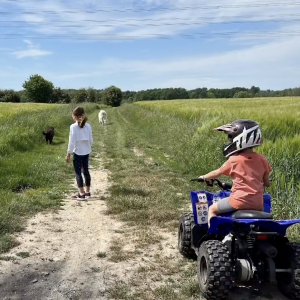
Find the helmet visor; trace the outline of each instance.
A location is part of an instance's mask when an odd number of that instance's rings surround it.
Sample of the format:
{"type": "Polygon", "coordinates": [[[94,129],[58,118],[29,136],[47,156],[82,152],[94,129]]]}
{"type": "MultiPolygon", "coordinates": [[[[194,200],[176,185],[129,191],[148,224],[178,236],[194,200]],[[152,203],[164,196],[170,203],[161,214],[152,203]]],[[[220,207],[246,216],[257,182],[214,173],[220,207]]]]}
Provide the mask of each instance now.
{"type": "Polygon", "coordinates": [[[234,128],[230,122],[229,124],[227,124],[220,126],[216,128],[213,129],[217,131],[222,131],[228,134],[232,134],[236,131],[235,128],[235,126],[234,128]]]}

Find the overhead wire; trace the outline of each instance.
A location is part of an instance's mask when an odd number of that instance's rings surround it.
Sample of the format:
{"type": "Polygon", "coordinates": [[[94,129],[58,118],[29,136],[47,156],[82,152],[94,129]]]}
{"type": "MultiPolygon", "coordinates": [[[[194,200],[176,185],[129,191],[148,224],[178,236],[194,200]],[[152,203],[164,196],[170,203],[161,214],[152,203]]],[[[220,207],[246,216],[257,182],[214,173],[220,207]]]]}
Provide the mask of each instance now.
{"type": "MultiPolygon", "coordinates": [[[[135,12],[148,11],[175,10],[179,11],[201,9],[239,8],[244,7],[263,7],[286,6],[290,5],[299,6],[300,2],[275,2],[271,3],[255,2],[251,1],[239,4],[205,5],[197,7],[193,6],[156,8],[138,8],[116,9],[112,8],[108,9],[84,10],[73,9],[56,11],[52,10],[44,10],[37,11],[33,10],[11,11],[0,11],[0,16],[10,15],[10,19],[0,20],[0,28],[6,28],[13,29],[18,28],[22,31],[31,30],[33,26],[38,26],[49,25],[53,28],[71,29],[73,28],[82,29],[86,29],[88,25],[95,24],[94,29],[125,27],[147,27],[170,26],[190,27],[217,24],[257,24],[274,22],[279,23],[291,23],[300,21],[300,14],[287,14],[264,16],[264,18],[258,19],[252,16],[233,16],[219,17],[219,20],[211,21],[211,18],[198,16],[193,21],[193,16],[187,22],[186,18],[175,17],[170,20],[163,18],[138,18],[95,20],[96,19],[63,20],[59,19],[31,21],[27,20],[20,20],[20,16],[29,15],[72,13],[122,12],[135,12]],[[18,20],[11,19],[11,16],[16,16],[18,20]],[[184,22],[173,22],[176,21],[186,21],[184,22]],[[231,19],[237,17],[241,19],[231,19]],[[23,23],[27,24],[24,27],[23,23]]],[[[201,36],[201,38],[229,38],[239,35],[257,37],[265,37],[277,35],[280,36],[284,35],[295,36],[300,33],[297,31],[294,30],[290,31],[279,31],[233,32],[218,32],[202,33],[204,32],[188,33],[160,34],[157,33],[140,35],[127,33],[118,33],[116,32],[107,34],[71,33],[35,33],[37,34],[6,32],[0,34],[0,39],[26,38],[37,39],[58,39],[62,38],[69,39],[82,39],[103,40],[138,39],[147,37],[156,38],[173,38],[177,37],[186,38],[196,38],[201,36]]],[[[18,2],[10,0],[9,2],[18,2]]]]}
{"type": "Polygon", "coordinates": [[[243,2],[242,4],[212,5],[190,6],[174,6],[164,7],[158,6],[147,8],[126,8],[118,9],[114,8],[90,9],[73,9],[53,10],[30,10],[10,11],[0,11],[0,14],[7,14],[11,15],[20,13],[23,14],[45,14],[68,13],[72,14],[77,13],[86,13],[109,12],[121,13],[136,12],[142,12],[174,11],[196,10],[219,9],[231,9],[247,7],[257,8],[264,7],[272,7],[285,6],[283,7],[292,6],[299,6],[300,2],[289,2],[285,1],[277,2],[270,3],[270,2],[263,3],[260,1],[256,3],[252,1],[253,2],[243,2]]]}
{"type": "MultiPolygon", "coordinates": [[[[229,16],[222,16],[218,17],[221,22],[228,20],[228,22],[251,22],[272,21],[277,21],[275,20],[284,21],[289,21],[291,17],[300,17],[300,13],[296,14],[287,13],[289,14],[280,14],[264,15],[264,20],[258,19],[254,15],[236,16],[235,15],[229,16]],[[282,19],[286,17],[288,19],[282,19]]],[[[103,23],[112,22],[116,23],[137,22],[143,22],[148,21],[159,22],[173,20],[182,20],[187,21],[187,18],[179,17],[167,18],[136,18],[114,19],[109,19],[99,20],[91,19],[69,20],[55,20],[56,23],[71,23],[88,22],[103,23]]],[[[49,23],[49,21],[43,21],[41,20],[37,21],[31,20],[33,21],[23,20],[14,20],[11,19],[7,20],[0,20],[0,23],[19,23],[40,24],[49,23]]],[[[208,21],[212,19],[211,17],[197,16],[191,16],[189,20],[193,19],[202,21],[209,20],[204,23],[219,23],[219,21],[208,21]]]]}
{"type": "Polygon", "coordinates": [[[204,39],[219,38],[239,38],[239,36],[242,38],[250,37],[261,38],[273,37],[286,36],[299,36],[300,30],[295,30],[293,31],[278,31],[258,32],[260,31],[246,33],[242,32],[208,32],[178,33],[172,35],[162,34],[145,34],[141,35],[121,34],[113,34],[109,33],[105,34],[90,34],[86,33],[82,34],[66,34],[40,35],[27,35],[14,33],[8,34],[0,34],[0,39],[28,38],[29,39],[58,39],[83,40],[128,40],[146,38],[171,39],[175,37],[180,37],[186,39],[195,39],[200,37],[204,39]]]}
{"type": "MultiPolygon", "coordinates": [[[[299,22],[300,20],[300,14],[298,18],[292,19],[275,19],[253,20],[243,20],[221,21],[213,21],[191,22],[182,22],[170,23],[160,22],[163,20],[157,20],[157,23],[143,23],[142,25],[151,27],[164,26],[187,26],[198,25],[221,24],[245,24],[268,23],[273,22],[277,23],[281,23],[286,22],[284,23],[299,22]]],[[[67,24],[57,25],[58,22],[55,22],[55,24],[51,24],[50,22],[36,22],[33,24],[28,23],[26,27],[35,26],[38,24],[47,24],[52,26],[50,27],[54,27],[73,28],[73,27],[80,28],[85,28],[86,25],[83,23],[96,23],[98,27],[116,27],[120,26],[127,27],[140,27],[141,25],[142,24],[121,22],[119,25],[117,20],[114,24],[110,24],[106,21],[90,20],[83,20],[79,21],[71,21],[72,24],[67,24]]],[[[14,28],[20,26],[17,24],[12,24],[9,24],[0,25],[0,27],[10,27],[14,28]]],[[[4,21],[0,21],[0,24],[6,22],[4,21]]],[[[140,20],[136,22],[141,22],[140,20]]],[[[7,21],[9,23],[12,21],[7,21]]]]}

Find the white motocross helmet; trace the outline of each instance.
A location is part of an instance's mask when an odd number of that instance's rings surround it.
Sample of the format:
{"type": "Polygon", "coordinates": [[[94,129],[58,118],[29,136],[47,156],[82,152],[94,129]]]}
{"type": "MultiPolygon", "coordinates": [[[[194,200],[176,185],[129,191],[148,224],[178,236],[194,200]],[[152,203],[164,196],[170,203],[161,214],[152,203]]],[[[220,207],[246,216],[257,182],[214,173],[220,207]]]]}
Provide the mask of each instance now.
{"type": "Polygon", "coordinates": [[[230,142],[229,144],[224,145],[223,153],[226,158],[233,154],[247,148],[251,148],[259,146],[262,144],[262,135],[261,130],[258,123],[254,121],[247,119],[240,119],[228,124],[223,125],[213,129],[218,131],[222,131],[226,133],[230,142]]]}

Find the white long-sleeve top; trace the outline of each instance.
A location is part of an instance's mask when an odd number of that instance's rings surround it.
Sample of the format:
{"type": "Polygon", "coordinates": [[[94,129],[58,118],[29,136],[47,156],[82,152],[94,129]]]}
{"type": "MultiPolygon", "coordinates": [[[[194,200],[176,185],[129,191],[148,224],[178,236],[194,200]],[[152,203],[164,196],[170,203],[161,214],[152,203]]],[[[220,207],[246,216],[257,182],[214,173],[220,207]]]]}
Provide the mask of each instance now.
{"type": "Polygon", "coordinates": [[[70,126],[69,140],[67,152],[71,154],[74,153],[78,155],[85,155],[90,154],[92,150],[91,147],[93,142],[92,131],[90,124],[86,123],[84,127],[81,129],[77,122],[70,126]]]}

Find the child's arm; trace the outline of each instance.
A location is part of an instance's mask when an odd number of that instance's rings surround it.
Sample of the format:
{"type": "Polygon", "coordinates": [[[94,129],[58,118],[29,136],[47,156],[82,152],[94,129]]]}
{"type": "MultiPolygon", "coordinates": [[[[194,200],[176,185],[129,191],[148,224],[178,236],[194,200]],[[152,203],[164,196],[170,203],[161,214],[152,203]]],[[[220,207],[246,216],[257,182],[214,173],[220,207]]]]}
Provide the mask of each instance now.
{"type": "Polygon", "coordinates": [[[94,144],[93,143],[92,129],[90,125],[89,137],[90,145],[94,144]]]}
{"type": "Polygon", "coordinates": [[[263,177],[264,188],[265,187],[269,187],[270,186],[270,182],[269,175],[268,173],[265,173],[263,177]]]}
{"type": "Polygon", "coordinates": [[[265,172],[263,176],[263,181],[264,187],[269,187],[270,185],[270,181],[269,176],[272,171],[272,169],[270,165],[266,159],[266,161],[265,172]]]}
{"type": "Polygon", "coordinates": [[[205,175],[200,176],[199,178],[201,178],[205,180],[210,180],[215,179],[221,176],[222,175],[230,176],[231,172],[231,159],[229,158],[220,168],[210,172],[205,175]]]}
{"type": "Polygon", "coordinates": [[[199,176],[199,178],[201,178],[205,180],[209,180],[214,179],[220,177],[223,173],[219,170],[221,169],[217,169],[217,170],[212,171],[208,173],[205,175],[199,176]]]}
{"type": "Polygon", "coordinates": [[[67,162],[71,161],[70,160],[71,152],[72,154],[75,146],[75,140],[74,133],[71,126],[70,125],[69,140],[67,152],[66,159],[67,162]]]}

